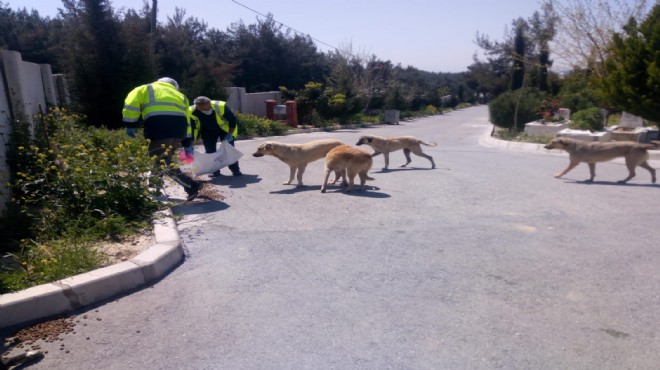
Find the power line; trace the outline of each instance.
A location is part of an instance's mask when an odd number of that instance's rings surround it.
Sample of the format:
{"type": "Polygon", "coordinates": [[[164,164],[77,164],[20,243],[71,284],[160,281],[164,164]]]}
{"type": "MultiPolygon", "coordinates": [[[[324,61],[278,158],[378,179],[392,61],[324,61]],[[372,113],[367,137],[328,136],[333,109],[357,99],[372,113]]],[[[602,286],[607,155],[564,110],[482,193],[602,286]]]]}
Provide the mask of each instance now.
{"type": "MultiPolygon", "coordinates": [[[[306,35],[310,37],[310,39],[311,39],[319,43],[327,46],[338,51],[343,53],[339,48],[332,45],[326,43],[313,37],[307,33],[302,32],[295,29],[283,23],[276,20],[271,16],[270,19],[272,19],[274,22],[279,24],[299,34],[306,35]]],[[[232,2],[237,3],[236,4],[245,8],[263,17],[268,18],[270,18],[268,16],[261,13],[237,1],[233,0],[232,1],[232,2]]]]}

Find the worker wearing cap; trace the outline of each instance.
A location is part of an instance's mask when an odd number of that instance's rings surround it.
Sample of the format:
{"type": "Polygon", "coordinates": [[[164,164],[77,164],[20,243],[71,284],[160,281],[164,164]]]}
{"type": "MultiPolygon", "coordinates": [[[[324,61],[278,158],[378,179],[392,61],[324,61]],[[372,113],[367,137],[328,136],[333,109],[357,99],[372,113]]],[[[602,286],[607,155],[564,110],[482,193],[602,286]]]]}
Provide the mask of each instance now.
{"type": "Polygon", "coordinates": [[[182,141],[191,137],[189,103],[189,99],[178,90],[178,84],[173,78],[165,77],[155,82],[139,86],[132,90],[125,99],[122,115],[127,134],[131,137],[135,137],[137,123],[142,120],[144,128],[144,137],[150,140],[149,147],[149,156],[157,156],[157,161],[164,160],[167,167],[167,172],[175,181],[183,186],[188,196],[188,201],[196,198],[202,185],[185,174],[175,167],[171,166],[174,150],[180,146],[182,141]]]}
{"type": "MultiPolygon", "coordinates": [[[[238,130],[236,117],[224,101],[212,100],[205,96],[200,96],[194,99],[194,105],[190,106],[189,109],[196,127],[196,134],[201,136],[206,153],[215,153],[217,140],[224,141],[228,141],[230,145],[235,146],[235,138],[238,130]]],[[[242,175],[239,167],[239,163],[236,162],[228,166],[234,177],[242,175]]],[[[220,176],[220,170],[213,172],[212,176],[220,176]]]]}

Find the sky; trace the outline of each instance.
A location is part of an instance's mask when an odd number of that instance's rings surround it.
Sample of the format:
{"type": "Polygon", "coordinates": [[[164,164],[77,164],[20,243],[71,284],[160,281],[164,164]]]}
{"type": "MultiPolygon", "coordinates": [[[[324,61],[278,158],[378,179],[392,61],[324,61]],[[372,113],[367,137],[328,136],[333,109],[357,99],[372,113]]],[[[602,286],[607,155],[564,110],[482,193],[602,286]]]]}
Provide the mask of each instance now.
{"type": "MultiPolygon", "coordinates": [[[[477,33],[488,35],[491,40],[502,40],[513,20],[520,17],[527,19],[540,8],[538,0],[331,0],[325,1],[303,0],[215,0],[211,1],[193,0],[158,0],[158,20],[165,23],[174,13],[176,7],[184,9],[187,17],[194,17],[211,27],[225,32],[233,23],[242,22],[247,25],[254,24],[269,12],[275,21],[284,24],[282,31],[288,28],[313,37],[319,50],[325,52],[334,48],[351,51],[355,55],[375,55],[378,59],[391,61],[395,65],[399,64],[404,68],[410,66],[428,72],[464,72],[473,62],[473,55],[481,50],[474,42],[477,33]]],[[[4,5],[14,9],[36,9],[42,17],[55,17],[63,4],[57,0],[3,0],[4,5]]],[[[132,8],[139,10],[142,6],[140,0],[111,0],[112,7],[116,10],[132,8]]]]}

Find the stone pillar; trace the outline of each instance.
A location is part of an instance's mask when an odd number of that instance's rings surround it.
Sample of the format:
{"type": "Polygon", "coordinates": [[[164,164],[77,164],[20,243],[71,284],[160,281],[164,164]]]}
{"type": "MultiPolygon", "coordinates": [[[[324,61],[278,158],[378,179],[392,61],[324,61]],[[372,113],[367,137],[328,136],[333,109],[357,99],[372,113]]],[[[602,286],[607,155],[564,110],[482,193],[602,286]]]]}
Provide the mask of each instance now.
{"type": "Polygon", "coordinates": [[[287,101],[285,104],[286,107],[287,125],[293,127],[293,128],[297,128],[298,124],[297,111],[297,105],[295,101],[287,101]]]}
{"type": "Polygon", "coordinates": [[[277,101],[272,99],[269,99],[265,101],[266,105],[266,117],[271,120],[275,120],[275,115],[274,110],[277,103],[277,101]]]}

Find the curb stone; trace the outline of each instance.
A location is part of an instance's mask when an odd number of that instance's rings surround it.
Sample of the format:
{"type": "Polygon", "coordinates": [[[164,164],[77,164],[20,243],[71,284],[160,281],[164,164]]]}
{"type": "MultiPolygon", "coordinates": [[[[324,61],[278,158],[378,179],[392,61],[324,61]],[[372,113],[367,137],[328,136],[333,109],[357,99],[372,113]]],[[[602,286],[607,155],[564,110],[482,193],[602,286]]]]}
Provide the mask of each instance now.
{"type": "Polygon", "coordinates": [[[184,254],[177,229],[170,209],[156,213],[162,217],[156,217],[153,223],[156,243],[132,259],[54,282],[33,287],[20,291],[0,295],[0,329],[27,324],[42,319],[74,311],[82,307],[94,304],[123,293],[146,286],[169,273],[183,258],[184,254]]]}

